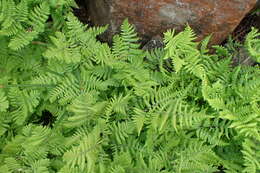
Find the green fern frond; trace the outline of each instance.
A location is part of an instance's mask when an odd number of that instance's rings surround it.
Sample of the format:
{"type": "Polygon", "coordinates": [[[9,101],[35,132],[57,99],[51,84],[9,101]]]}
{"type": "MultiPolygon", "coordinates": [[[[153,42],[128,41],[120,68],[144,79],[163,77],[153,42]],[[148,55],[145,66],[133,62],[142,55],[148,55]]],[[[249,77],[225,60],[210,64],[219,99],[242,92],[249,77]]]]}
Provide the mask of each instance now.
{"type": "Polygon", "coordinates": [[[143,51],[139,49],[140,45],[138,42],[139,40],[135,31],[133,25],[130,24],[127,19],[125,20],[124,20],[122,25],[121,28],[121,32],[119,36],[115,36],[115,37],[113,40],[113,49],[114,55],[120,59],[132,61],[133,61],[134,56],[136,58],[142,56],[143,56],[143,51]]]}
{"type": "Polygon", "coordinates": [[[93,93],[86,93],[80,96],[75,100],[73,102],[68,108],[69,111],[74,113],[74,115],[68,118],[68,123],[65,124],[65,126],[70,127],[78,127],[86,123],[92,121],[90,120],[95,120],[96,116],[101,113],[104,109],[106,105],[106,102],[101,102],[97,104],[96,103],[97,96],[93,93]]]}
{"type": "Polygon", "coordinates": [[[18,14],[16,19],[18,20],[16,21],[23,22],[27,22],[28,20],[29,11],[28,4],[26,0],[23,1],[22,0],[19,4],[18,3],[16,7],[17,13],[18,14]]]}
{"type": "Polygon", "coordinates": [[[100,141],[100,139],[99,134],[100,136],[100,132],[98,129],[94,128],[94,130],[89,134],[82,138],[82,139],[77,146],[72,147],[72,149],[68,151],[64,154],[63,159],[65,161],[69,168],[74,168],[78,167],[80,171],[84,171],[85,170],[88,172],[92,172],[95,168],[95,164],[97,160],[98,156],[100,141]]]}
{"type": "Polygon", "coordinates": [[[49,98],[50,102],[53,102],[61,98],[63,98],[62,102],[60,101],[62,103],[68,103],[74,98],[78,95],[80,94],[80,90],[76,79],[71,76],[67,77],[62,79],[64,80],[52,90],[49,93],[49,98]],[[66,96],[66,97],[63,96],[67,95],[66,96]]]}
{"type": "Polygon", "coordinates": [[[186,27],[186,28],[183,32],[179,33],[176,35],[174,35],[174,31],[169,30],[165,33],[165,37],[164,42],[166,46],[164,48],[166,52],[164,60],[170,58],[175,68],[174,71],[178,72],[184,67],[186,68],[187,72],[189,72],[193,74],[201,79],[203,79],[206,74],[205,72],[205,68],[201,62],[202,60],[200,56],[200,52],[197,48],[197,43],[194,42],[195,36],[194,32],[193,31],[190,27],[186,27]]]}
{"type": "Polygon", "coordinates": [[[245,173],[258,173],[256,172],[260,171],[260,161],[259,163],[260,155],[260,147],[259,149],[260,144],[259,141],[249,140],[251,139],[245,139],[242,145],[243,147],[243,151],[242,149],[243,156],[245,160],[244,161],[244,165],[245,167],[242,172],[245,173]]]}
{"type": "Polygon", "coordinates": [[[18,171],[22,171],[26,169],[14,158],[10,157],[8,159],[7,157],[4,161],[6,165],[6,169],[11,172],[18,171]]]}
{"type": "Polygon", "coordinates": [[[225,110],[226,106],[223,100],[223,99],[225,96],[225,86],[219,81],[212,84],[212,87],[206,84],[205,82],[203,83],[202,92],[204,99],[207,100],[210,106],[217,110],[225,110]]]}
{"type": "Polygon", "coordinates": [[[38,6],[35,7],[31,13],[30,12],[28,24],[32,27],[32,30],[37,31],[35,32],[40,33],[44,31],[45,23],[46,22],[48,18],[50,13],[50,9],[48,3],[46,2],[44,2],[38,6]]]}
{"type": "Polygon", "coordinates": [[[178,165],[176,165],[176,172],[191,172],[189,173],[196,172],[212,172],[217,171],[217,169],[216,165],[219,165],[219,159],[218,157],[212,150],[209,146],[203,145],[203,143],[197,142],[191,142],[187,147],[185,151],[181,151],[178,155],[179,155],[178,161],[179,160],[178,165]]]}
{"type": "Polygon", "coordinates": [[[259,141],[260,141],[260,133],[259,129],[260,121],[260,116],[258,114],[252,113],[251,114],[247,114],[247,117],[242,119],[239,119],[235,121],[231,124],[230,128],[234,128],[242,135],[247,136],[245,137],[250,137],[254,138],[259,141]]]}
{"type": "Polygon", "coordinates": [[[113,55],[116,57],[123,57],[127,56],[127,48],[124,44],[123,40],[119,35],[115,35],[113,38],[113,46],[112,51],[113,49],[113,55]]]}
{"type": "Polygon", "coordinates": [[[18,50],[22,48],[30,43],[31,43],[31,41],[35,39],[35,37],[39,34],[35,31],[24,31],[22,30],[18,32],[11,40],[8,46],[9,47],[14,50],[18,50]]]}
{"type": "Polygon", "coordinates": [[[96,65],[94,66],[90,65],[92,66],[87,66],[87,68],[91,73],[92,75],[96,76],[100,79],[105,80],[107,80],[112,77],[112,75],[114,71],[110,66],[106,65],[96,65]]]}
{"type": "Polygon", "coordinates": [[[204,122],[203,122],[201,126],[197,128],[196,133],[197,137],[201,139],[208,142],[212,145],[217,146],[215,145],[224,146],[228,144],[227,142],[234,133],[234,130],[229,128],[231,127],[230,126],[231,122],[226,120],[223,120],[216,118],[212,120],[209,119],[204,122]]]}
{"type": "MultiPolygon", "coordinates": [[[[74,0],[60,0],[58,1],[50,1],[51,5],[53,8],[62,7],[68,7],[66,8],[71,7],[78,8],[78,6],[74,0]]],[[[44,1],[42,0],[37,0],[40,1],[44,1]]]]}
{"type": "Polygon", "coordinates": [[[0,112],[4,112],[8,109],[9,105],[9,101],[8,101],[6,96],[5,95],[4,91],[2,90],[0,90],[0,112]]]}
{"type": "Polygon", "coordinates": [[[9,47],[14,50],[18,50],[24,47],[29,44],[33,40],[38,37],[39,34],[43,32],[45,28],[45,24],[49,16],[50,12],[49,6],[47,3],[43,3],[38,6],[37,7],[36,5],[30,14],[28,8],[29,4],[25,1],[21,1],[20,3],[16,4],[12,1],[8,0],[3,0],[2,3],[2,7],[5,12],[2,15],[2,26],[3,26],[0,31],[1,34],[4,35],[11,36],[11,40],[9,44],[9,47]]]}
{"type": "Polygon", "coordinates": [[[52,60],[50,59],[56,60],[67,63],[76,63],[80,62],[81,58],[80,49],[74,44],[69,42],[66,38],[64,34],[60,32],[57,32],[54,38],[52,35],[51,39],[53,43],[53,46],[49,47],[45,53],[44,54],[44,55],[46,58],[52,60]]]}
{"type": "MultiPolygon", "coordinates": [[[[160,71],[159,70],[162,72],[166,71],[164,69],[164,63],[163,59],[165,55],[165,50],[164,52],[163,48],[155,48],[155,49],[148,51],[146,51],[146,58],[148,62],[146,65],[151,69],[156,71],[160,71]]],[[[165,78],[163,77],[162,77],[161,80],[165,78]]]]}
{"type": "Polygon", "coordinates": [[[86,37],[86,33],[85,31],[87,30],[87,26],[85,26],[71,13],[69,13],[67,17],[67,21],[68,20],[66,23],[68,28],[68,32],[67,33],[69,37],[75,39],[76,37],[76,39],[81,41],[87,38],[83,38],[86,37]]]}
{"type": "Polygon", "coordinates": [[[39,104],[39,93],[36,91],[32,91],[28,92],[24,90],[22,91],[16,88],[11,88],[9,92],[8,93],[8,97],[10,100],[10,102],[15,109],[11,112],[11,114],[14,120],[18,125],[22,125],[26,120],[35,110],[34,108],[39,104]]]}
{"type": "Polygon", "coordinates": [[[190,27],[186,27],[186,29],[182,32],[181,32],[176,35],[174,30],[168,30],[165,34],[164,36],[165,50],[169,50],[168,51],[165,56],[165,58],[174,57],[182,57],[186,54],[184,53],[190,53],[192,49],[196,51],[192,53],[198,52],[198,50],[196,50],[197,43],[193,42],[195,39],[196,38],[194,33],[190,27]],[[187,51],[188,50],[190,51],[187,51]]]}
{"type": "Polygon", "coordinates": [[[258,30],[259,29],[253,28],[252,27],[252,31],[248,34],[246,38],[245,45],[249,53],[252,57],[253,58],[258,62],[260,62],[260,40],[259,38],[260,34],[258,30]]]}
{"type": "Polygon", "coordinates": [[[134,114],[132,118],[133,119],[133,123],[135,124],[138,135],[139,136],[147,120],[146,119],[146,113],[143,111],[137,108],[134,109],[134,114]]]}
{"type": "Polygon", "coordinates": [[[50,167],[50,161],[47,159],[42,159],[40,160],[39,160],[35,162],[31,165],[32,169],[32,172],[43,173],[49,173],[49,171],[48,167],[50,167]]]}
{"type": "Polygon", "coordinates": [[[131,99],[131,95],[129,94],[130,95],[122,96],[124,95],[114,96],[113,99],[112,97],[110,102],[106,108],[106,115],[110,115],[114,113],[122,114],[126,114],[129,102],[131,99]]]}
{"type": "Polygon", "coordinates": [[[0,18],[1,24],[4,29],[7,28],[9,28],[13,23],[14,25],[15,21],[13,17],[16,13],[15,4],[13,0],[1,0],[0,3],[1,3],[0,6],[0,18]]]}
{"type": "Polygon", "coordinates": [[[121,144],[125,144],[129,137],[132,133],[133,132],[133,128],[132,124],[123,122],[121,123],[115,123],[111,124],[110,129],[111,133],[111,137],[114,144],[115,143],[121,145],[121,144]]]}
{"type": "Polygon", "coordinates": [[[2,28],[0,31],[0,35],[8,36],[12,36],[17,34],[18,33],[22,31],[20,30],[24,30],[23,29],[22,25],[18,22],[13,24],[9,27],[7,28],[2,28]]]}

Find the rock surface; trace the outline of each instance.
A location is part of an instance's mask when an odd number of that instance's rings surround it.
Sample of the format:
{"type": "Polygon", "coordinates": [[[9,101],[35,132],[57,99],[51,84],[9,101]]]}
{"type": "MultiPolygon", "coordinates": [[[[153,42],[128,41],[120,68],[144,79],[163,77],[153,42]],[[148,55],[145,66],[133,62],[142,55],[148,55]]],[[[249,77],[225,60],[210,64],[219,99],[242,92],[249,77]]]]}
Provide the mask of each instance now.
{"type": "Polygon", "coordinates": [[[109,40],[116,33],[117,33],[122,22],[126,18],[128,18],[130,22],[134,24],[140,36],[144,39],[149,39],[157,35],[161,35],[165,31],[170,28],[174,28],[178,31],[182,30],[187,23],[191,26],[198,36],[199,40],[212,33],[212,44],[216,44],[220,43],[225,39],[227,35],[231,33],[243,18],[256,4],[258,0],[86,0],[90,17],[94,24],[101,25],[109,24],[110,27],[107,33],[109,40]]]}

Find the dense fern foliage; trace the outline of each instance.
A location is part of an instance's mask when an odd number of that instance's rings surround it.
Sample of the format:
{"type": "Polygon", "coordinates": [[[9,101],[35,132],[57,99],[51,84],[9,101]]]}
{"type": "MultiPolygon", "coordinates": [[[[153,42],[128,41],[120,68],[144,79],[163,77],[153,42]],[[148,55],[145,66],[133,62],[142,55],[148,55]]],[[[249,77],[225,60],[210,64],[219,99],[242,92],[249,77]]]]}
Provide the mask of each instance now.
{"type": "MultiPolygon", "coordinates": [[[[146,51],[141,49],[133,26],[125,20],[121,28],[121,33],[115,36],[111,47],[106,43],[102,43],[95,38],[105,31],[106,27],[89,27],[82,24],[70,11],[75,4],[70,0],[0,0],[1,39],[0,44],[0,140],[0,173],[140,173],[213,173],[221,169],[227,173],[256,173],[260,171],[260,73],[259,66],[232,66],[232,55],[225,47],[215,46],[215,54],[210,53],[207,47],[210,37],[199,43],[194,41],[196,37],[191,28],[187,27],[182,33],[176,33],[172,30],[167,31],[164,36],[165,47],[146,51]]],[[[259,32],[254,28],[247,38],[245,46],[253,60],[260,61],[260,47],[259,32]]]]}

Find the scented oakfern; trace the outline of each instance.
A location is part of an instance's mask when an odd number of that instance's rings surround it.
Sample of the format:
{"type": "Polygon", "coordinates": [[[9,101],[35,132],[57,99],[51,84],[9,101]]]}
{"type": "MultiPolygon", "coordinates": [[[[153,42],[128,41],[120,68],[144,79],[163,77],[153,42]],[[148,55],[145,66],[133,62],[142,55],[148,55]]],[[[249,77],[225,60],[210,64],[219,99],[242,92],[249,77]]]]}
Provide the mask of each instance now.
{"type": "MultiPolygon", "coordinates": [[[[257,173],[260,169],[259,160],[260,93],[259,66],[250,67],[244,66],[231,67],[230,52],[225,47],[215,46],[216,54],[210,54],[208,48],[209,37],[199,43],[195,42],[195,35],[190,27],[179,33],[172,30],[166,32],[164,38],[165,47],[146,51],[141,49],[138,38],[133,26],[127,20],[123,22],[120,33],[114,37],[112,47],[95,38],[106,31],[106,27],[89,27],[82,24],[69,10],[74,3],[70,0],[54,1],[37,1],[25,0],[21,1],[1,0],[1,35],[0,70],[2,75],[0,82],[0,172],[32,172],[43,173],[48,172],[71,173],[134,173],[138,172],[157,173],[189,173],[216,172],[221,167],[227,172],[257,173]],[[28,26],[33,28],[34,36],[28,35],[19,39],[19,33],[28,26]],[[19,15],[12,16],[18,8],[19,15]],[[17,17],[17,22],[11,21],[17,17]]],[[[257,59],[256,53],[259,46],[258,32],[254,29],[247,38],[246,46],[252,58],[257,59]]]]}

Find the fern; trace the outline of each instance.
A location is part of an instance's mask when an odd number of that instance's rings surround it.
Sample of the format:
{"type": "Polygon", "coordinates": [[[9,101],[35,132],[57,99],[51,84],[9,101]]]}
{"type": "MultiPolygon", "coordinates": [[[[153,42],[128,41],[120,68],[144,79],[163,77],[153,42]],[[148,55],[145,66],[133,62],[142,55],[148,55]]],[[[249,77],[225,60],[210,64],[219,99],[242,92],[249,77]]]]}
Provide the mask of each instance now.
{"type": "Polygon", "coordinates": [[[0,111],[2,112],[6,111],[9,106],[9,103],[6,96],[5,95],[4,91],[0,90],[0,111]]]}
{"type": "Polygon", "coordinates": [[[260,170],[259,157],[260,157],[259,150],[259,141],[255,141],[250,139],[246,139],[243,143],[243,148],[244,148],[242,152],[245,160],[245,169],[242,171],[246,173],[248,172],[252,172],[252,173],[256,172],[260,170]]]}
{"type": "Polygon", "coordinates": [[[65,153],[63,157],[64,160],[68,166],[69,169],[76,167],[78,167],[80,171],[86,170],[85,171],[89,172],[93,171],[99,148],[99,142],[100,144],[99,137],[99,129],[97,128],[93,128],[95,129],[91,133],[86,136],[82,138],[82,140],[76,148],[76,146],[74,147],[70,150],[65,153]],[[87,164],[84,163],[87,161],[87,164]]]}
{"type": "Polygon", "coordinates": [[[63,33],[57,32],[56,35],[56,39],[55,37],[51,37],[51,39],[55,46],[51,47],[46,51],[45,56],[46,58],[61,61],[67,63],[75,63],[80,62],[81,56],[80,51],[79,49],[75,49],[73,43],[72,44],[68,43],[63,33]],[[63,59],[58,59],[61,58],[63,59]]]}
{"type": "MultiPolygon", "coordinates": [[[[65,1],[57,1],[56,4],[45,2],[47,1],[36,1],[24,0],[20,1],[6,0],[1,0],[0,22],[1,22],[0,34],[3,35],[10,36],[11,40],[8,45],[11,49],[15,50],[19,50],[24,47],[30,44],[34,40],[38,39],[41,34],[46,31],[46,24],[47,20],[50,16],[52,9],[57,7],[57,6],[69,8],[71,5],[75,4],[73,0],[65,1]]],[[[56,22],[55,17],[54,17],[54,23],[56,22]]],[[[56,12],[56,15],[60,15],[60,14],[56,12]]],[[[59,12],[62,13],[62,11],[59,12]]]]}
{"type": "Polygon", "coordinates": [[[259,48],[260,50],[259,45],[260,40],[259,37],[260,35],[257,29],[256,28],[252,28],[252,31],[248,34],[246,38],[245,45],[249,53],[252,57],[253,58],[258,62],[260,62],[259,56],[260,58],[259,48]]]}
{"type": "MultiPolygon", "coordinates": [[[[114,37],[112,45],[100,42],[96,37],[105,32],[107,27],[90,27],[81,23],[71,12],[71,7],[76,7],[72,0],[49,1],[37,0],[24,0],[20,1],[0,0],[0,45],[0,70],[1,74],[0,83],[0,172],[29,172],[92,173],[123,172],[127,173],[146,172],[155,173],[190,172],[195,173],[207,172],[211,173],[216,172],[221,168],[226,172],[259,172],[259,158],[260,92],[259,67],[231,66],[232,51],[228,47],[214,46],[215,52],[209,51],[208,45],[210,37],[199,43],[194,41],[196,37],[190,26],[178,34],[173,30],[167,31],[164,36],[165,47],[145,51],[141,49],[138,37],[133,26],[126,19],[122,24],[120,33],[114,37]]],[[[252,58],[257,58],[258,40],[258,32],[254,29],[247,37],[246,46],[252,58]]]]}
{"type": "Polygon", "coordinates": [[[143,55],[142,50],[138,49],[140,46],[138,43],[139,38],[138,40],[137,34],[134,30],[134,28],[133,26],[129,24],[128,20],[126,18],[123,23],[121,27],[121,32],[120,36],[115,36],[113,50],[115,54],[114,55],[120,58],[126,59],[130,61],[133,61],[132,57],[138,57],[143,55]]]}

